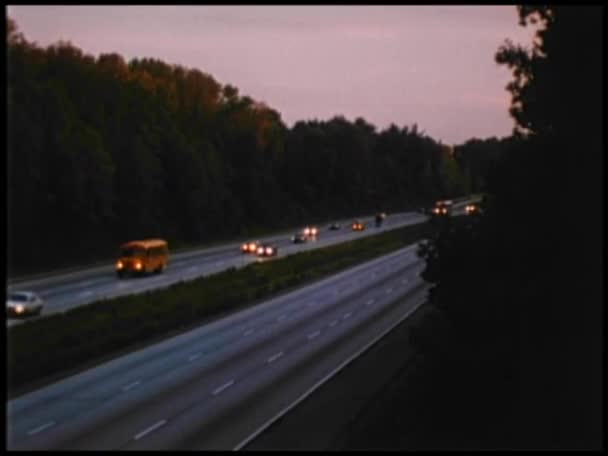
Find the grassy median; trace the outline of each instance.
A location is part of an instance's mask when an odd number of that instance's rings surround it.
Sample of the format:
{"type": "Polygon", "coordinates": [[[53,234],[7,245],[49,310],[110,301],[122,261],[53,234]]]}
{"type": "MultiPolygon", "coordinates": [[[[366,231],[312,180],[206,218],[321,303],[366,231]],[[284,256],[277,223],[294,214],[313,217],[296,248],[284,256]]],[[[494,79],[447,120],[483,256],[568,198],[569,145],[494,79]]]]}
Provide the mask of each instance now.
{"type": "Polygon", "coordinates": [[[162,337],[200,324],[210,319],[253,304],[278,292],[302,285],[411,244],[428,235],[430,226],[426,223],[405,227],[384,233],[323,248],[299,253],[275,260],[252,264],[240,269],[232,268],[220,273],[187,282],[180,282],[164,289],[99,301],[61,313],[7,328],[7,383],[9,396],[30,384],[54,375],[89,365],[93,362],[132,348],[141,347],[142,343],[155,341],[162,337]]]}

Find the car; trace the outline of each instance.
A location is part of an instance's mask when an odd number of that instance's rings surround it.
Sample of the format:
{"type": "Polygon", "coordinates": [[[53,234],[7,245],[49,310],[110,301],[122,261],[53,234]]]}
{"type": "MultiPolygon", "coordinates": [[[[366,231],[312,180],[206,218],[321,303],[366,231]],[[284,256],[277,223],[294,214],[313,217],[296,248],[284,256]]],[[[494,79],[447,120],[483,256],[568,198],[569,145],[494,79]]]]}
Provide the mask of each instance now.
{"type": "Polygon", "coordinates": [[[471,204],[466,205],[465,210],[466,215],[470,215],[477,214],[481,212],[479,205],[475,203],[471,203],[471,204]]]}
{"type": "Polygon", "coordinates": [[[9,292],[6,304],[6,309],[9,316],[19,317],[29,315],[39,315],[41,312],[44,305],[42,298],[35,293],[30,291],[17,291],[15,292],[9,292]]]}
{"type": "Polygon", "coordinates": [[[431,215],[440,216],[446,216],[451,214],[451,205],[446,202],[437,202],[431,212],[433,214],[431,215]]]}
{"type": "Polygon", "coordinates": [[[365,228],[365,226],[361,221],[357,220],[353,222],[352,226],[352,230],[355,231],[363,231],[365,228]]]}
{"type": "Polygon", "coordinates": [[[377,213],[375,217],[375,223],[376,227],[380,227],[382,224],[382,223],[386,217],[386,213],[382,213],[384,212],[380,213],[377,213]]]}
{"type": "Polygon", "coordinates": [[[298,232],[293,235],[291,239],[293,243],[303,243],[307,242],[308,238],[303,232],[298,232]]]}
{"type": "Polygon", "coordinates": [[[246,254],[254,254],[256,253],[259,246],[260,246],[260,242],[258,241],[249,241],[251,242],[246,242],[241,245],[241,253],[246,254]]]}
{"type": "Polygon", "coordinates": [[[329,230],[337,230],[341,229],[341,224],[337,222],[334,223],[333,223],[329,226],[329,230]]]}
{"type": "Polygon", "coordinates": [[[257,247],[256,254],[259,257],[272,257],[277,256],[278,252],[278,248],[275,246],[267,244],[262,244],[257,247]]]}
{"type": "Polygon", "coordinates": [[[314,226],[308,226],[304,228],[302,232],[306,236],[310,239],[314,239],[317,237],[318,233],[318,228],[314,226]]]}

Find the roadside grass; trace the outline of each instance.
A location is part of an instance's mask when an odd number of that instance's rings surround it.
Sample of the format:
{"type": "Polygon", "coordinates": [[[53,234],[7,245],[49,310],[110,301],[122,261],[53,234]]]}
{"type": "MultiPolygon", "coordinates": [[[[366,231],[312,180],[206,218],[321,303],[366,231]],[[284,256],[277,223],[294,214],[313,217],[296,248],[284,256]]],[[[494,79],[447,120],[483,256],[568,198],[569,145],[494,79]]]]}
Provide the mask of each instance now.
{"type": "Polygon", "coordinates": [[[238,270],[234,268],[209,276],[187,282],[180,282],[165,289],[99,301],[60,313],[7,328],[7,383],[9,396],[16,390],[56,374],[88,365],[96,359],[106,358],[140,346],[145,342],[151,342],[252,304],[272,295],[313,281],[411,244],[429,235],[430,224],[423,223],[315,250],[297,253],[280,259],[252,264],[238,270]]]}

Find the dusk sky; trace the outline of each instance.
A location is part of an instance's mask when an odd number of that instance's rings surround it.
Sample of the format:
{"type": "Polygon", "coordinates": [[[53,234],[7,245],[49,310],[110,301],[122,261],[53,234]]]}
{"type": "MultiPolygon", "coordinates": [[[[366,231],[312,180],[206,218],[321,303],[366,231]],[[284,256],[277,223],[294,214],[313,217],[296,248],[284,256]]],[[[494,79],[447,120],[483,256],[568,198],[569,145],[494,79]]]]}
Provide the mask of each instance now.
{"type": "Polygon", "coordinates": [[[242,94],[264,102],[278,111],[288,126],[299,120],[327,120],[336,115],[344,115],[349,121],[361,116],[381,130],[393,123],[400,126],[416,124],[432,138],[455,145],[473,137],[508,136],[514,124],[508,113],[510,96],[504,88],[511,78],[510,70],[494,63],[494,55],[506,37],[527,47],[531,43],[534,29],[519,26],[516,6],[149,6],[45,6],[7,6],[7,12],[27,39],[44,47],[62,40],[71,42],[88,54],[117,52],[127,59],[149,57],[207,72],[220,83],[236,85],[242,94]]]}

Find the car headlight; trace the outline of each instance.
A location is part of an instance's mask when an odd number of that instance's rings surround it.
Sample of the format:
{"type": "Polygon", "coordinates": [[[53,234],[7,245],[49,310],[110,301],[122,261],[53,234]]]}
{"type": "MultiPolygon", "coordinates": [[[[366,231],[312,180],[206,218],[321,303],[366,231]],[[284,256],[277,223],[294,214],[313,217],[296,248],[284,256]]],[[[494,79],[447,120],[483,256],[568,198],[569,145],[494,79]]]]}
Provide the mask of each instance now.
{"type": "Polygon", "coordinates": [[[257,250],[257,253],[261,255],[264,253],[264,249],[263,247],[259,247],[257,250]]]}
{"type": "Polygon", "coordinates": [[[313,235],[316,235],[317,233],[317,229],[315,228],[314,227],[311,231],[313,235]]]}
{"type": "Polygon", "coordinates": [[[271,255],[273,253],[273,249],[269,247],[267,247],[266,250],[266,254],[271,255]]]}
{"type": "Polygon", "coordinates": [[[311,234],[310,233],[310,232],[309,228],[305,228],[304,230],[304,234],[307,235],[311,234]]]}
{"type": "Polygon", "coordinates": [[[255,252],[256,248],[256,245],[254,243],[250,243],[252,244],[249,244],[249,248],[250,252],[255,252]]]}
{"type": "Polygon", "coordinates": [[[248,246],[247,244],[243,244],[241,247],[242,252],[243,251],[247,251],[248,250],[248,246]]]}
{"type": "Polygon", "coordinates": [[[20,304],[15,307],[16,314],[17,313],[22,313],[25,309],[23,305],[20,304]]]}
{"type": "Polygon", "coordinates": [[[119,260],[118,262],[117,260],[116,267],[118,269],[122,269],[124,266],[123,262],[119,260]]]}
{"type": "Polygon", "coordinates": [[[140,270],[142,268],[142,264],[141,262],[137,262],[135,265],[135,269],[140,270]]]}

